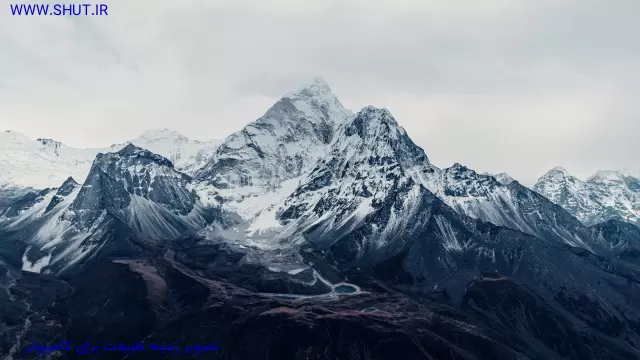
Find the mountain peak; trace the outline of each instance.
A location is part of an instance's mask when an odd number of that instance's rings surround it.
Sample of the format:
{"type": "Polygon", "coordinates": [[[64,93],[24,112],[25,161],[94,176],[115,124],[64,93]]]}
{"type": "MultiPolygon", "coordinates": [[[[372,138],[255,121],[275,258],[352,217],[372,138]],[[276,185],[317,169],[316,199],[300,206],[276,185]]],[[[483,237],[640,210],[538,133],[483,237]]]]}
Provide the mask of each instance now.
{"type": "Polygon", "coordinates": [[[342,123],[351,115],[351,111],[347,111],[324,79],[320,77],[316,77],[311,82],[300,87],[298,90],[285,94],[280,101],[273,106],[265,115],[279,117],[277,113],[283,111],[288,111],[292,109],[302,114],[307,118],[317,120],[321,118],[323,122],[336,123],[342,123]]]}
{"type": "Polygon", "coordinates": [[[8,141],[15,143],[28,143],[33,142],[33,140],[27,136],[19,132],[12,130],[5,130],[4,132],[0,133],[0,136],[2,136],[2,138],[8,138],[8,141]]]}
{"type": "Polygon", "coordinates": [[[560,166],[557,166],[548,171],[537,180],[536,185],[544,183],[546,181],[552,180],[554,182],[561,182],[565,181],[570,178],[576,180],[565,168],[560,166]]]}
{"type": "Polygon", "coordinates": [[[323,77],[319,76],[315,76],[317,77],[314,77],[310,85],[310,86],[314,86],[326,88],[330,88],[328,84],[323,77]]]}
{"type": "MultiPolygon", "coordinates": [[[[73,190],[77,188],[80,184],[73,179],[73,177],[69,176],[58,189],[56,195],[62,196],[66,196],[70,194],[73,190]]],[[[52,199],[53,207],[57,203],[59,199],[54,202],[52,199]]]]}
{"type": "Polygon", "coordinates": [[[474,171],[472,170],[458,162],[457,162],[453,164],[447,169],[448,171],[457,173],[461,172],[474,171]]]}
{"type": "Polygon", "coordinates": [[[71,176],[69,176],[64,182],[62,185],[64,187],[66,185],[72,184],[73,185],[78,185],[79,183],[71,176]]]}
{"type": "Polygon", "coordinates": [[[131,143],[128,143],[125,147],[118,151],[117,153],[123,155],[136,154],[141,152],[145,150],[131,143]]]}
{"type": "Polygon", "coordinates": [[[368,105],[361,110],[360,113],[373,114],[378,114],[386,118],[390,118],[391,120],[395,122],[395,120],[393,116],[390,111],[386,108],[379,108],[372,105],[368,105]]]}
{"type": "Polygon", "coordinates": [[[330,94],[333,95],[330,87],[328,83],[322,77],[318,76],[314,78],[313,77],[312,81],[299,87],[296,91],[286,94],[285,97],[299,95],[313,96],[320,95],[326,95],[330,94]]]}
{"type": "Polygon", "coordinates": [[[626,176],[622,172],[613,170],[597,170],[592,176],[587,179],[587,181],[596,181],[617,180],[621,180],[626,176]]]}
{"type": "Polygon", "coordinates": [[[150,129],[146,131],[139,136],[139,139],[152,140],[167,138],[185,138],[185,136],[178,132],[167,128],[163,128],[161,129],[150,129]]]}
{"type": "Polygon", "coordinates": [[[350,136],[357,133],[360,138],[370,138],[379,139],[389,137],[393,139],[398,139],[406,134],[404,130],[397,122],[388,109],[381,108],[377,108],[373,106],[367,106],[358,112],[350,123],[346,126],[346,135],[350,136]]]}
{"type": "Polygon", "coordinates": [[[506,172],[496,173],[482,172],[484,173],[479,173],[479,175],[488,176],[490,176],[494,178],[500,183],[503,185],[508,185],[516,180],[508,174],[506,172]]]}
{"type": "Polygon", "coordinates": [[[599,170],[585,181],[567,174],[566,170],[555,168],[540,178],[533,189],[566,210],[585,224],[589,226],[611,219],[623,219],[630,222],[635,222],[639,217],[637,210],[637,202],[634,188],[640,188],[640,181],[635,181],[624,172],[609,170],[599,170]]]}
{"type": "MultiPolygon", "coordinates": [[[[115,153],[117,155],[124,158],[125,157],[145,158],[151,161],[160,165],[167,166],[173,169],[173,163],[168,159],[161,155],[159,155],[148,150],[134,145],[132,143],[128,143],[126,146],[115,153]]],[[[103,158],[111,158],[113,153],[109,153],[103,158]]],[[[100,155],[97,156],[100,157],[100,155]]]]}
{"type": "Polygon", "coordinates": [[[515,179],[505,172],[500,172],[502,173],[496,174],[495,173],[494,178],[499,182],[504,185],[507,185],[517,180],[515,180],[515,179]]]}
{"type": "MultiPolygon", "coordinates": [[[[173,163],[168,159],[162,156],[145,149],[139,147],[129,142],[125,147],[114,154],[123,158],[143,158],[148,159],[144,162],[150,161],[158,164],[163,166],[167,166],[172,169],[174,168],[173,163]]],[[[114,153],[103,155],[103,159],[110,159],[114,153]]],[[[99,154],[97,160],[101,157],[99,154]]]]}

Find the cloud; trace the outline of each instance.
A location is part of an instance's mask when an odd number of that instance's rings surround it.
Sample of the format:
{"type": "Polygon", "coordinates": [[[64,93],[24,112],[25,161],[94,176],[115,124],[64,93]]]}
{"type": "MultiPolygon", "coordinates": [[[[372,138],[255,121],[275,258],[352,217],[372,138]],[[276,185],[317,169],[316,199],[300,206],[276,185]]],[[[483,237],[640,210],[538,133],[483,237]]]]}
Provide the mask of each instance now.
{"type": "Polygon", "coordinates": [[[582,177],[600,168],[628,168],[640,171],[636,154],[640,153],[640,108],[637,104],[640,87],[640,41],[640,24],[636,19],[640,6],[636,0],[619,0],[614,3],[601,0],[523,0],[449,1],[439,0],[305,1],[105,0],[110,9],[107,17],[11,17],[5,0],[0,19],[0,128],[11,128],[33,137],[46,136],[77,146],[100,146],[127,140],[149,128],[170,127],[194,138],[220,138],[258,117],[281,95],[322,74],[346,106],[355,110],[370,104],[388,108],[437,165],[446,166],[457,161],[481,171],[506,172],[528,184],[554,165],[562,165],[582,177]]]}

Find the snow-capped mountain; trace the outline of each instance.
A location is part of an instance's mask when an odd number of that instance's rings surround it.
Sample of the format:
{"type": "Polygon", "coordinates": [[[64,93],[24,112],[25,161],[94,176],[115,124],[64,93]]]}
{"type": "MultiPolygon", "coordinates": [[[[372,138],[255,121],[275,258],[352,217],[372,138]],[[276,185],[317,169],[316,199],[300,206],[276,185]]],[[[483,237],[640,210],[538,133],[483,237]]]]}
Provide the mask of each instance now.
{"type": "MultiPolygon", "coordinates": [[[[340,103],[324,81],[317,79],[314,83],[284,97],[261,118],[229,137],[220,145],[207,165],[197,173],[197,179],[212,186],[199,186],[198,193],[204,198],[220,197],[225,200],[227,209],[233,208],[248,224],[245,229],[250,233],[281,228],[277,214],[293,212],[290,204],[301,199],[292,200],[289,193],[305,183],[304,175],[315,176],[320,174],[311,173],[317,161],[333,161],[322,158],[324,154],[360,147],[348,144],[335,134],[343,134],[353,117],[340,103]]],[[[535,235],[560,239],[569,244],[590,249],[588,231],[573,217],[538,194],[515,182],[502,184],[493,177],[480,175],[460,165],[443,170],[437,168],[430,163],[424,151],[414,144],[400,127],[391,126],[404,136],[403,146],[415,149],[399,158],[414,183],[423,185],[457,211],[475,218],[535,235]]],[[[368,141],[374,144],[391,141],[384,136],[368,136],[368,141]]],[[[373,107],[359,114],[358,122],[367,122],[366,111],[374,113],[373,107]]],[[[361,157],[372,158],[377,154],[370,154],[365,146],[361,157]]],[[[388,110],[383,117],[393,119],[388,110]]],[[[367,126],[351,124],[351,129],[367,126]]]]}
{"type": "Polygon", "coordinates": [[[561,240],[570,245],[591,250],[592,242],[587,229],[575,218],[559,206],[537,193],[520,184],[516,181],[504,185],[491,176],[479,174],[472,170],[460,164],[455,164],[451,167],[435,173],[439,176],[425,183],[425,186],[442,199],[448,205],[457,211],[470,217],[513,229],[542,238],[561,240]]]}
{"type": "MultiPolygon", "coordinates": [[[[497,181],[504,185],[507,185],[517,180],[515,180],[515,179],[508,174],[504,172],[498,174],[492,175],[497,181]]],[[[485,175],[490,175],[488,174],[487,174],[485,175]]]]}
{"type": "Polygon", "coordinates": [[[565,168],[557,167],[540,177],[535,185],[534,190],[548,198],[565,209],[584,223],[589,226],[613,219],[640,224],[640,179],[619,171],[599,171],[584,181],[572,176],[565,168]]]}
{"type": "Polygon", "coordinates": [[[326,148],[333,138],[336,126],[344,122],[351,114],[342,105],[322,78],[316,78],[312,83],[284,96],[260,118],[225,139],[218,147],[214,155],[196,175],[199,179],[207,180],[219,189],[236,189],[253,187],[256,193],[277,188],[282,182],[299,176],[322,156],[326,148]]]}
{"type": "Polygon", "coordinates": [[[496,174],[488,173],[489,172],[485,172],[480,174],[481,175],[490,176],[494,177],[497,181],[504,185],[507,185],[516,180],[508,174],[504,172],[496,174]]]}
{"type": "MultiPolygon", "coordinates": [[[[333,241],[355,229],[364,218],[383,205],[408,212],[413,203],[389,205],[398,190],[407,199],[423,193],[422,187],[459,213],[545,239],[592,251],[599,243],[593,241],[587,228],[567,212],[537,193],[513,181],[505,185],[492,176],[479,174],[459,164],[442,170],[431,164],[424,151],[413,142],[388,111],[368,106],[355,116],[343,107],[324,80],[317,78],[312,83],[284,96],[260,118],[228,137],[217,147],[203,167],[195,172],[195,180],[184,178],[169,188],[159,187],[182,199],[189,199],[189,206],[213,207],[233,216],[218,220],[223,223],[234,223],[235,239],[245,244],[250,237],[263,243],[272,237],[284,238],[304,233],[308,240],[320,233],[333,233],[333,241]]],[[[164,200],[151,197],[153,204],[136,192],[153,182],[158,169],[150,168],[151,160],[130,166],[126,158],[151,159],[153,154],[139,155],[135,146],[127,146],[115,155],[98,155],[85,184],[69,209],[74,215],[75,227],[86,232],[100,218],[106,202],[119,202],[108,211],[139,235],[155,239],[175,236],[204,226],[202,217],[177,220],[156,205],[164,200]]],[[[195,151],[192,143],[175,132],[163,130],[145,133],[136,141],[171,155],[183,168],[175,166],[168,160],[155,160],[180,178],[178,171],[195,170],[194,154],[211,149],[195,151]]],[[[378,225],[382,243],[387,235],[396,232],[383,226],[404,227],[404,218],[395,223],[387,215],[378,225]]],[[[230,237],[229,228],[222,235],[214,230],[215,236],[230,237]]],[[[189,213],[173,214],[185,217],[189,213]]]]}
{"type": "Polygon", "coordinates": [[[129,141],[123,144],[113,145],[110,147],[111,151],[116,151],[124,147],[129,143],[158,154],[170,160],[176,169],[187,174],[192,175],[203,166],[210,158],[221,141],[217,139],[206,141],[192,140],[177,132],[167,129],[160,129],[158,130],[150,130],[145,132],[137,138],[129,141]]]}
{"type": "Polygon", "coordinates": [[[78,180],[83,181],[99,149],[77,149],[49,139],[41,139],[33,140],[19,133],[12,131],[0,132],[0,182],[3,186],[22,187],[29,187],[40,189],[59,186],[62,182],[70,176],[78,180]]]}
{"type": "Polygon", "coordinates": [[[356,250],[354,261],[369,257],[380,258],[380,252],[391,253],[400,249],[409,236],[403,238],[401,234],[409,235],[407,227],[420,209],[421,196],[427,191],[410,176],[416,173],[426,175],[434,171],[423,151],[415,145],[386,109],[378,109],[370,106],[362,110],[349,122],[339,127],[327,155],[318,162],[313,170],[301,180],[299,186],[284,202],[278,216],[279,220],[286,222],[297,221],[307,241],[324,248],[329,248],[346,236],[352,236],[348,246],[356,250]],[[362,233],[363,237],[353,236],[354,231],[362,233]],[[383,249],[388,245],[391,249],[383,249]]]}
{"type": "Polygon", "coordinates": [[[218,147],[206,165],[195,174],[200,183],[195,189],[204,201],[217,203],[219,199],[224,201],[226,210],[237,214],[245,225],[239,225],[244,231],[242,237],[263,233],[282,226],[276,220],[276,212],[281,203],[296,187],[301,177],[305,175],[326,152],[333,139],[337,128],[353,116],[351,111],[345,109],[324,80],[318,77],[311,82],[290,93],[286,94],[269,109],[263,116],[249,124],[243,129],[228,136],[218,147]]]}
{"type": "MultiPolygon", "coordinates": [[[[0,265],[5,267],[4,254],[32,273],[63,274],[73,285],[69,327],[77,333],[104,331],[105,309],[135,323],[137,316],[122,316],[127,311],[140,316],[145,332],[128,334],[140,339],[158,331],[184,335],[195,321],[215,318],[223,322],[230,311],[254,310],[259,319],[251,328],[263,328],[273,316],[290,316],[310,329],[331,319],[350,319],[352,326],[379,333],[383,326],[409,328],[402,338],[411,339],[399,348],[416,343],[416,326],[405,312],[421,303],[432,304],[457,320],[451,321],[426,310],[419,314],[436,322],[434,333],[439,335],[462,326],[446,342],[463,343],[466,350],[457,358],[554,359],[602,359],[639,358],[640,288],[636,246],[640,243],[640,233],[630,224],[612,222],[588,228],[560,206],[515,181],[505,182],[457,164],[445,169],[437,169],[387,110],[369,106],[354,114],[344,109],[323,80],[319,79],[282,98],[259,119],[225,139],[201,168],[174,165],[170,159],[131,144],[96,155],[82,185],[69,177],[56,188],[30,191],[0,207],[0,265]],[[508,347],[486,356],[486,346],[469,345],[469,333],[480,334],[508,347]],[[359,294],[345,301],[337,287],[348,287],[359,294]],[[337,312],[324,308],[348,303],[350,309],[337,312]],[[378,307],[393,302],[382,313],[378,307]],[[126,297],[126,304],[112,305],[126,297]],[[314,302],[315,298],[337,300],[314,302]],[[316,314],[324,319],[313,323],[316,314]],[[242,306],[232,304],[244,298],[242,306]]],[[[166,140],[146,142],[174,155],[175,162],[193,158],[173,149],[183,143],[169,133],[166,140]]],[[[432,352],[435,359],[451,355],[456,345],[432,352]]],[[[232,329],[253,316],[231,316],[232,329]]],[[[602,174],[596,181],[617,181],[609,174],[602,174]]],[[[417,351],[422,357],[434,347],[430,345],[417,351]]],[[[246,338],[248,331],[231,333],[246,338]]],[[[349,358],[352,348],[339,357],[349,358]]],[[[342,333],[339,327],[325,333],[342,333]]],[[[158,139],[163,135],[153,134],[147,138],[158,139]]]]}
{"type": "Polygon", "coordinates": [[[97,154],[85,183],[80,185],[70,177],[58,188],[29,193],[20,198],[3,211],[0,217],[0,224],[14,234],[31,239],[23,260],[25,270],[38,271],[46,267],[48,271],[61,271],[81,261],[96,255],[103,248],[117,249],[122,246],[129,247],[124,239],[136,238],[148,241],[171,240],[186,234],[191,234],[203,229],[210,220],[210,211],[201,207],[195,194],[187,189],[191,177],[175,170],[172,163],[166,158],[130,144],[115,153],[97,154]]]}
{"type": "Polygon", "coordinates": [[[202,166],[214,151],[219,141],[215,140],[205,142],[189,139],[178,133],[167,129],[147,131],[137,138],[122,144],[115,144],[108,147],[80,149],[71,147],[59,142],[49,139],[40,139],[34,140],[14,131],[5,131],[0,133],[0,188],[26,188],[44,189],[58,186],[70,176],[80,182],[84,181],[97,154],[118,151],[130,143],[157,153],[171,160],[177,168],[186,173],[191,173],[202,166]]]}
{"type": "Polygon", "coordinates": [[[136,234],[154,239],[172,239],[185,233],[203,228],[206,222],[198,203],[198,198],[186,188],[191,178],[175,170],[173,165],[169,160],[142,148],[130,144],[116,153],[98,154],[90,172],[77,197],[69,208],[79,228],[88,229],[106,213],[119,219],[132,228],[136,234]]]}

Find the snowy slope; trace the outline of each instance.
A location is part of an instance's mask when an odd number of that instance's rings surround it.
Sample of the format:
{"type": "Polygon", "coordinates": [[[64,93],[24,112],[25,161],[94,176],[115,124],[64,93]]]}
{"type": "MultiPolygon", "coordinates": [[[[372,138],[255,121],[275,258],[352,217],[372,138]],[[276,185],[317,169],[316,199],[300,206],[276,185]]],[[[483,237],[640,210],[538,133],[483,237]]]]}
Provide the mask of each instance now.
{"type": "Polygon", "coordinates": [[[496,174],[485,173],[482,173],[482,175],[487,175],[492,176],[499,182],[504,185],[507,185],[517,180],[515,180],[515,179],[508,174],[504,172],[496,174]]]}
{"type": "Polygon", "coordinates": [[[329,145],[333,140],[336,128],[352,117],[352,113],[345,109],[322,78],[316,78],[309,84],[302,86],[296,91],[286,94],[278,101],[261,117],[225,139],[208,162],[195,176],[201,182],[193,188],[206,203],[223,201],[225,210],[236,214],[245,225],[239,225],[237,230],[242,232],[241,238],[261,234],[282,226],[275,220],[277,207],[298,185],[300,178],[308,173],[319,159],[326,154],[329,145]]]}
{"type": "Polygon", "coordinates": [[[241,130],[232,134],[221,143],[207,165],[196,174],[198,178],[209,182],[221,189],[237,189],[242,192],[252,187],[254,192],[276,188],[284,181],[300,176],[322,155],[327,146],[332,140],[336,125],[345,121],[350,115],[334,95],[324,80],[318,78],[312,83],[284,96],[261,117],[241,130]]]}
{"type": "Polygon", "coordinates": [[[85,228],[91,227],[103,210],[127,224],[137,233],[154,239],[179,237],[183,232],[204,227],[205,221],[201,212],[197,197],[186,188],[191,178],[175,170],[169,159],[130,144],[118,152],[98,155],[80,192],[69,208],[73,213],[78,227],[85,228]]]}
{"type": "Polygon", "coordinates": [[[588,230],[576,219],[560,207],[554,204],[544,197],[515,181],[505,185],[490,175],[482,175],[460,164],[455,164],[451,167],[443,170],[436,174],[436,179],[424,184],[448,205],[457,211],[477,219],[524,232],[541,238],[559,240],[572,246],[579,247],[591,250],[591,240],[588,230]]]}
{"type": "Polygon", "coordinates": [[[77,149],[69,147],[61,143],[46,139],[33,140],[19,133],[12,131],[0,132],[0,184],[5,186],[30,187],[41,189],[58,186],[70,176],[82,181],[86,176],[93,160],[99,151],[98,149],[77,149]]]}
{"type": "Polygon", "coordinates": [[[583,181],[572,175],[565,169],[557,167],[540,177],[534,187],[536,191],[545,196],[555,203],[561,206],[588,226],[614,219],[634,223],[640,223],[640,179],[619,171],[599,171],[585,181],[583,181]]]}
{"type": "Polygon", "coordinates": [[[61,271],[96,254],[101,249],[108,245],[111,249],[127,246],[125,240],[132,236],[149,241],[171,240],[186,234],[192,234],[204,228],[209,221],[210,212],[201,206],[196,195],[187,189],[192,178],[175,170],[171,162],[165,158],[130,144],[116,153],[99,154],[93,164],[84,185],[80,185],[69,177],[59,188],[29,193],[13,203],[0,214],[0,227],[11,231],[16,236],[28,240],[29,246],[24,256],[25,270],[40,270],[61,271]]]}
{"type": "MultiPolygon", "coordinates": [[[[313,83],[283,97],[261,118],[224,140],[206,166],[195,175],[202,182],[194,188],[203,199],[217,199],[226,210],[237,213],[246,225],[238,225],[238,231],[245,229],[247,235],[266,230],[284,231],[284,223],[279,220],[295,219],[307,223],[312,216],[302,214],[336,196],[344,199],[337,202],[350,203],[348,211],[353,211],[360,203],[357,193],[346,188],[355,185],[337,184],[330,194],[305,191],[302,200],[297,192],[311,182],[338,176],[341,181],[347,181],[350,177],[340,177],[335,171],[353,171],[351,167],[336,169],[337,153],[359,151],[357,157],[368,160],[357,163],[360,175],[379,188],[397,169],[393,167],[377,168],[378,164],[393,159],[414,184],[420,184],[440,198],[448,205],[462,214],[537,236],[547,238],[591,250],[589,232],[572,216],[540,195],[505,176],[501,177],[502,182],[491,176],[481,175],[457,163],[449,169],[439,169],[431,164],[423,150],[416,146],[387,110],[383,111],[372,107],[365,108],[355,117],[342,107],[324,80],[318,79],[313,83]],[[355,137],[348,136],[345,131],[366,133],[366,146],[359,143],[350,143],[355,137]],[[401,147],[393,151],[403,153],[398,158],[378,143],[401,147]],[[330,163],[324,170],[319,170],[316,165],[320,161],[330,163]],[[297,188],[296,192],[287,197],[285,188],[297,188]],[[334,154],[334,159],[327,159],[325,154],[334,154]],[[365,175],[371,171],[375,174],[365,175]]],[[[289,225],[286,231],[293,231],[289,225]]]]}
{"type": "Polygon", "coordinates": [[[422,207],[428,191],[412,179],[411,174],[428,174],[434,171],[422,150],[413,143],[387,110],[369,106],[357,113],[354,119],[337,129],[336,136],[326,156],[319,161],[311,172],[302,179],[297,189],[285,200],[277,214],[278,220],[284,223],[296,223],[305,239],[316,247],[328,249],[346,237],[352,237],[349,242],[351,261],[371,262],[399,251],[410,238],[415,228],[409,224],[423,221],[420,211],[429,211],[422,207]]]}
{"type": "Polygon", "coordinates": [[[34,140],[14,131],[0,132],[0,187],[29,187],[41,189],[59,186],[66,179],[71,176],[81,182],[86,178],[92,163],[98,153],[104,153],[121,150],[130,142],[142,148],[148,149],[169,159],[175,163],[176,168],[187,173],[192,173],[203,165],[214,151],[219,141],[215,140],[204,142],[189,139],[176,132],[165,129],[147,131],[137,138],[125,143],[103,148],[96,148],[78,149],[50,139],[40,139],[34,140]]]}
{"type": "Polygon", "coordinates": [[[221,141],[216,139],[207,141],[192,140],[177,132],[167,129],[160,129],[158,130],[148,130],[137,138],[129,141],[123,144],[113,145],[110,147],[111,151],[117,151],[123,148],[130,143],[160,155],[170,160],[174,165],[177,170],[192,175],[204,165],[214,153],[216,148],[221,141]]]}

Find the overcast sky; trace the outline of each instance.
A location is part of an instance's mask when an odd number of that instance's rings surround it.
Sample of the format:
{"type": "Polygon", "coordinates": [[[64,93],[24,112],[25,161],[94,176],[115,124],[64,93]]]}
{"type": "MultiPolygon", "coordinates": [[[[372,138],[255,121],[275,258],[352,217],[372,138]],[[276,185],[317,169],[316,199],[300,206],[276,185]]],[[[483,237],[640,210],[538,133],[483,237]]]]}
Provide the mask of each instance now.
{"type": "Polygon", "coordinates": [[[106,17],[11,17],[7,0],[0,1],[0,129],[12,129],[33,137],[49,137],[77,147],[95,147],[130,140],[149,128],[170,128],[195,139],[222,138],[260,116],[282,95],[317,76],[323,76],[348,109],[357,110],[366,105],[388,108],[436,165],[444,167],[459,162],[481,172],[506,172],[528,184],[557,164],[583,178],[598,169],[625,169],[640,173],[640,1],[636,0],[274,0],[100,0],[110,7],[106,17]]]}

